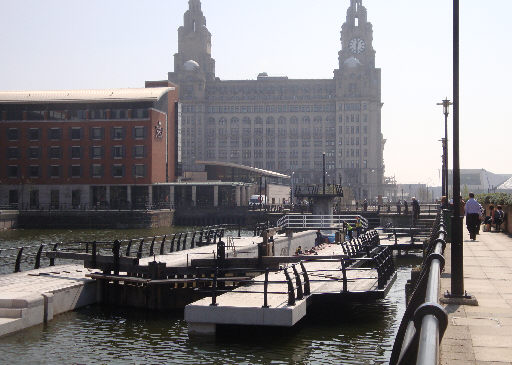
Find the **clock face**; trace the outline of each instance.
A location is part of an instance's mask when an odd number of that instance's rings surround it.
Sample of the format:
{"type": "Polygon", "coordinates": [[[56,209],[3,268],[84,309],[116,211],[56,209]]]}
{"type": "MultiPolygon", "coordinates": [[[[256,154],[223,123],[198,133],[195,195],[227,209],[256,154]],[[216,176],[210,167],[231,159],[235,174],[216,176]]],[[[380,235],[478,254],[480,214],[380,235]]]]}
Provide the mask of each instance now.
{"type": "Polygon", "coordinates": [[[361,54],[365,49],[365,41],[359,38],[353,38],[349,43],[349,47],[352,52],[356,54],[361,54]]]}

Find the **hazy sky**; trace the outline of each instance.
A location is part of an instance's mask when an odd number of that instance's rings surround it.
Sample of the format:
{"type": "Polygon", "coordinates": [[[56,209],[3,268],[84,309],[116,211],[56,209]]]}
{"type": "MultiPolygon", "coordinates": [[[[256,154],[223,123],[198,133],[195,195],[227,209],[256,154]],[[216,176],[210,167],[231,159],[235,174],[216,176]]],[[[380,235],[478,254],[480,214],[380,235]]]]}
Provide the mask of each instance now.
{"type": "MultiPolygon", "coordinates": [[[[173,54],[177,52],[177,29],[183,22],[183,14],[188,7],[188,0],[1,0],[0,8],[0,90],[20,90],[143,87],[145,80],[166,79],[168,71],[173,71],[173,54]]],[[[382,69],[382,129],[386,141],[385,152],[386,176],[395,176],[400,183],[426,182],[431,185],[439,183],[441,145],[439,141],[444,133],[444,119],[441,106],[435,105],[445,97],[452,99],[452,2],[445,0],[362,0],[374,29],[374,47],[376,51],[376,65],[382,69]]],[[[255,79],[259,72],[296,78],[332,78],[334,69],[338,67],[341,26],[345,19],[350,0],[202,0],[203,8],[212,37],[212,52],[216,62],[216,75],[222,79],[255,79]]],[[[512,12],[512,0],[463,0],[461,4],[461,107],[461,168],[484,168],[496,173],[512,173],[512,164],[506,156],[512,132],[509,104],[512,82],[509,16],[512,12]]]]}

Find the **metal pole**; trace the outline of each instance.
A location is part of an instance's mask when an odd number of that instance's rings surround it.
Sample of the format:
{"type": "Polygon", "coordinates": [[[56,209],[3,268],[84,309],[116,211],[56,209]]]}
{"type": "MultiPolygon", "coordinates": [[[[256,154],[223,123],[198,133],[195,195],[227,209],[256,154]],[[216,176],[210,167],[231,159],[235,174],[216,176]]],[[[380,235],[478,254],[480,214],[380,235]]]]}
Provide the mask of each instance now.
{"type": "Polygon", "coordinates": [[[452,220],[452,236],[451,259],[451,267],[452,271],[451,280],[451,295],[455,297],[462,297],[464,293],[463,266],[462,222],[460,215],[460,173],[459,150],[459,54],[459,0],[454,0],[453,5],[453,96],[454,100],[453,105],[453,190],[454,214],[452,220]]]}
{"type": "Polygon", "coordinates": [[[323,195],[325,195],[326,191],[326,184],[325,177],[326,173],[325,158],[325,151],[323,154],[323,195]]]}

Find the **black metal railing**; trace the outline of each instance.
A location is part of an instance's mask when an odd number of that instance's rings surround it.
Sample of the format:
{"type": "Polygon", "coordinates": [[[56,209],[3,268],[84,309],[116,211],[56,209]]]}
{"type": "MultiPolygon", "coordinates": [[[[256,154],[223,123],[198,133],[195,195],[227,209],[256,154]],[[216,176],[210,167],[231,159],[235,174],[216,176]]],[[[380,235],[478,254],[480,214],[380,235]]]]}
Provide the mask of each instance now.
{"type": "Polygon", "coordinates": [[[439,210],[425,253],[423,265],[396,336],[390,361],[390,365],[414,364],[419,365],[435,365],[439,363],[439,349],[441,341],[447,326],[448,316],[445,310],[438,302],[441,273],[444,267],[445,260],[443,255],[446,244],[445,238],[446,234],[443,217],[443,212],[439,210]]]}
{"type": "MultiPolygon", "coordinates": [[[[112,254],[114,249],[119,245],[119,256],[139,258],[180,251],[208,245],[217,244],[224,236],[228,225],[208,226],[198,231],[185,232],[141,238],[107,241],[86,241],[64,242],[45,243],[37,245],[28,245],[16,247],[0,248],[0,274],[14,273],[29,269],[38,269],[44,266],[54,266],[56,258],[46,258],[46,253],[52,251],[68,251],[90,253],[94,256],[102,254],[112,254]]],[[[237,233],[240,237],[240,228],[237,233]]]]}

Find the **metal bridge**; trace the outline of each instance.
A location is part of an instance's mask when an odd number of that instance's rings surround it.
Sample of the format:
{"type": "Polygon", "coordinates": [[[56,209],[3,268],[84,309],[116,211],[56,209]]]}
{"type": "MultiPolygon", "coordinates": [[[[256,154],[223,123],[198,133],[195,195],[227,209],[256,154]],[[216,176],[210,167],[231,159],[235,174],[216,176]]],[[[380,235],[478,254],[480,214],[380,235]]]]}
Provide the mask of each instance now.
{"type": "Polygon", "coordinates": [[[277,226],[286,229],[340,229],[344,228],[345,224],[348,223],[355,228],[356,220],[360,220],[364,229],[368,229],[368,220],[360,215],[302,215],[288,214],[280,218],[277,223],[277,226]]]}

